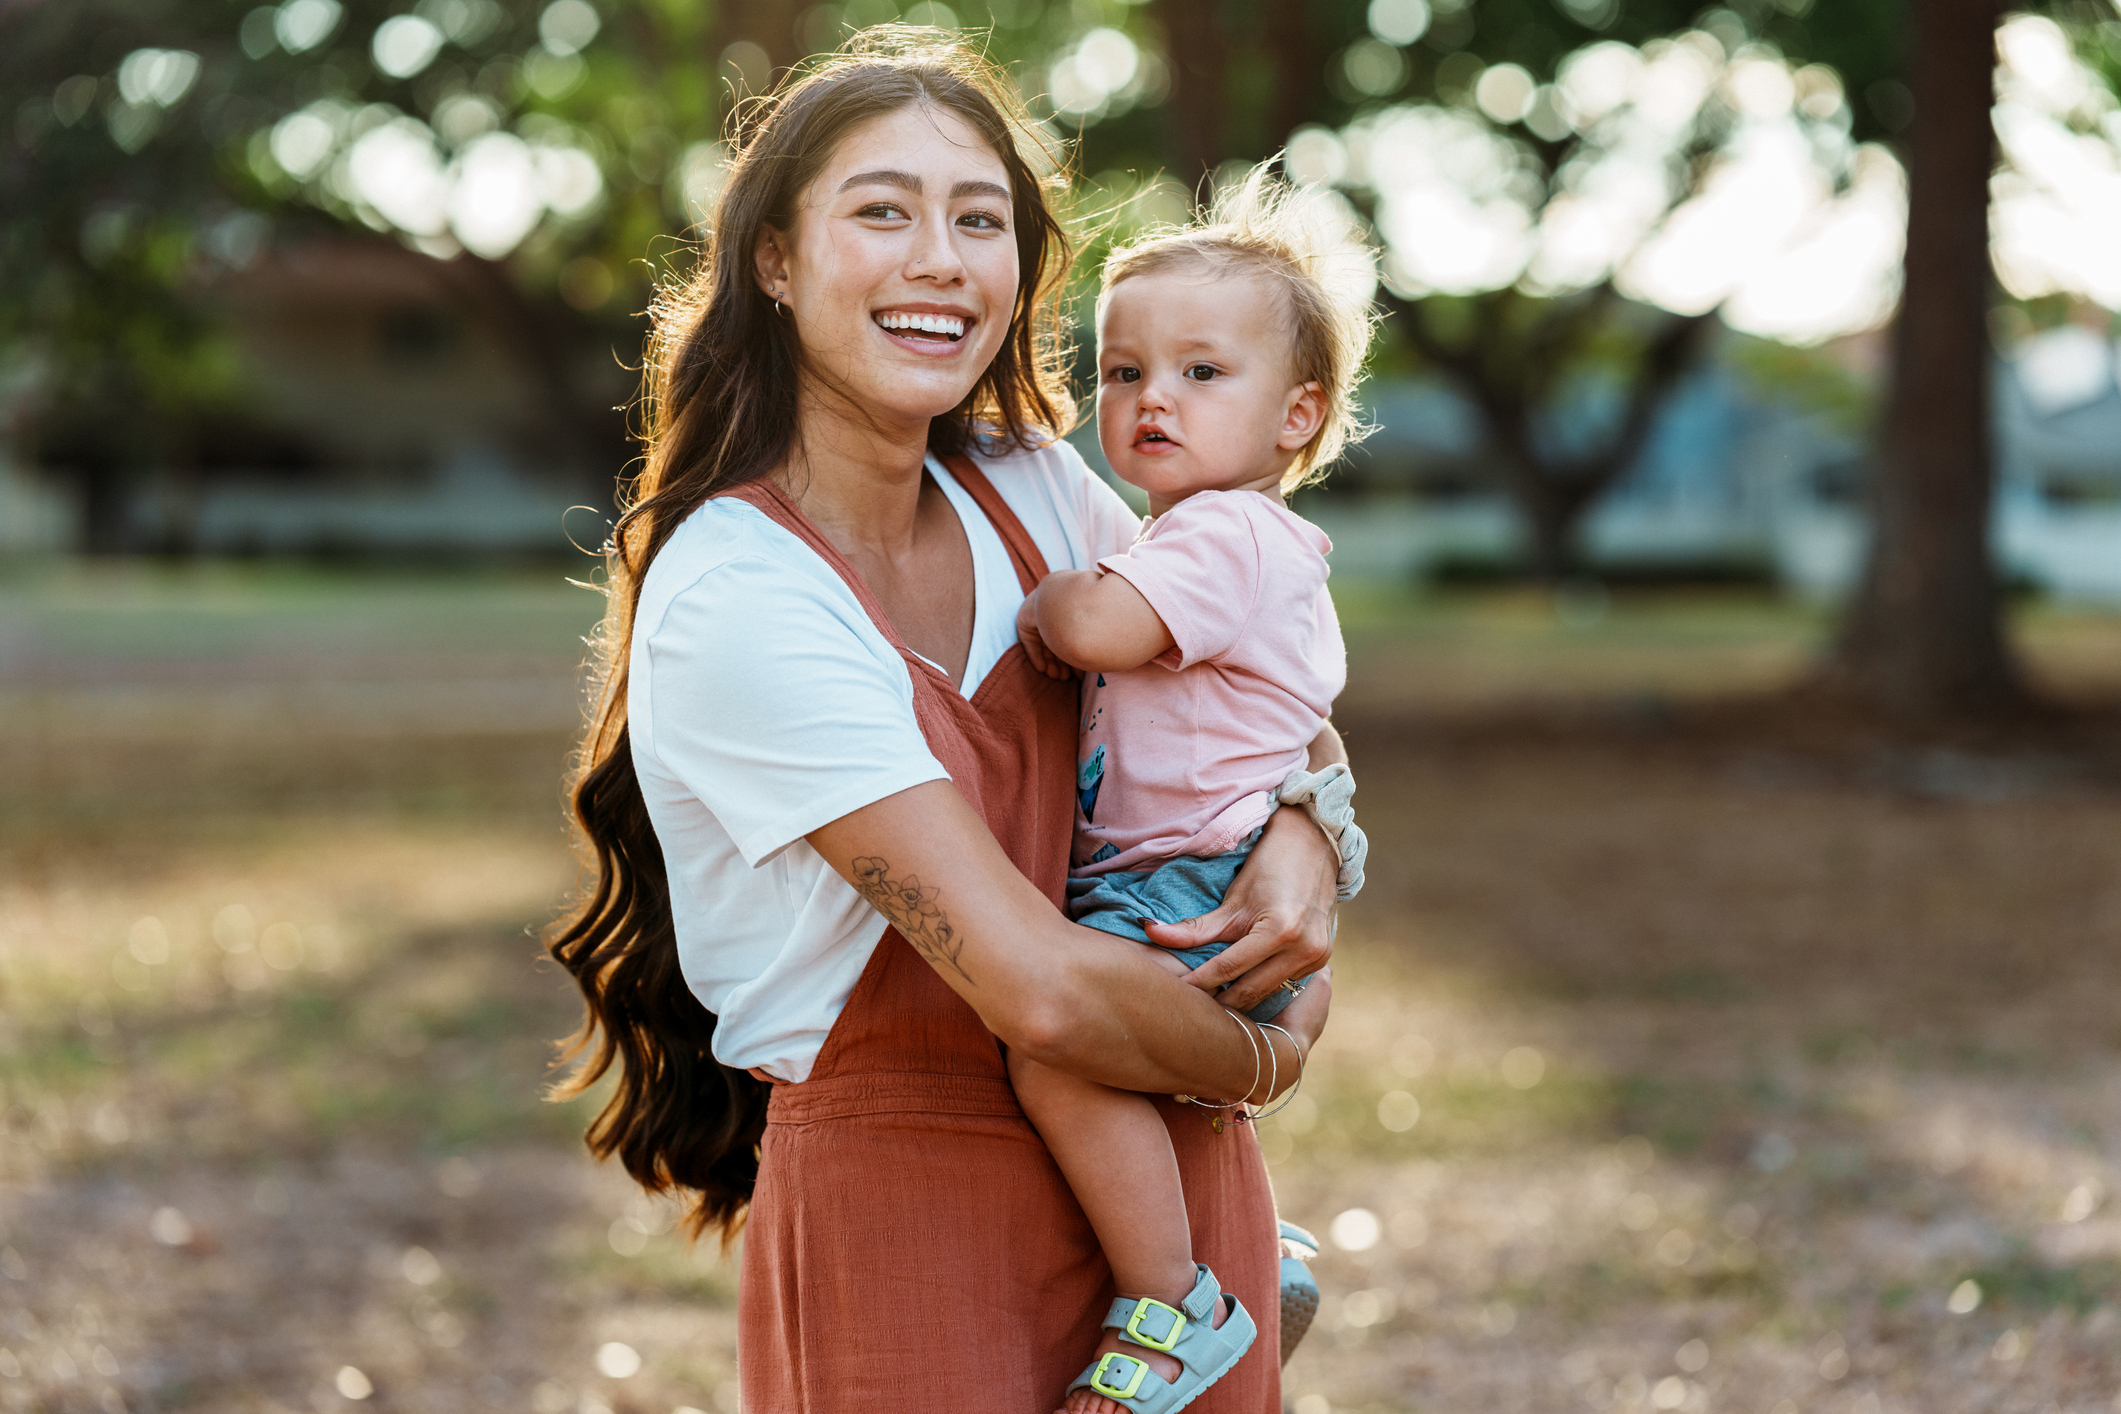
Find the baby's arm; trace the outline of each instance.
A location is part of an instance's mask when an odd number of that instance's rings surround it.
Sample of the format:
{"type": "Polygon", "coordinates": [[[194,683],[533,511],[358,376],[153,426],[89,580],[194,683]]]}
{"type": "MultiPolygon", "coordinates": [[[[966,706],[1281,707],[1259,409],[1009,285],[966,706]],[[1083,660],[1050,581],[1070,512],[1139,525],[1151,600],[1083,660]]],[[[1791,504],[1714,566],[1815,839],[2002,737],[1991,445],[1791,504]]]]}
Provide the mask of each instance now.
{"type": "Polygon", "coordinates": [[[1050,573],[1024,602],[1018,617],[1019,634],[1034,665],[1051,676],[1066,676],[1067,666],[1088,671],[1119,671],[1140,666],[1176,646],[1173,635],[1145,597],[1122,576],[1095,570],[1050,573]]]}

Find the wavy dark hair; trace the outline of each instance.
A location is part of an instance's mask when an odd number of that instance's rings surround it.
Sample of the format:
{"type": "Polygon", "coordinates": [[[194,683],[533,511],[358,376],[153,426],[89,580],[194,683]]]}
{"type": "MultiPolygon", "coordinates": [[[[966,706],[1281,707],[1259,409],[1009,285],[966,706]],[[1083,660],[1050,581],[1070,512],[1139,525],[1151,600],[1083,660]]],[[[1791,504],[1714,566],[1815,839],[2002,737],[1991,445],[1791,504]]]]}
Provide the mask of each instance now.
{"type": "Polygon", "coordinates": [[[598,1158],[616,1155],[645,1190],[687,1194],[689,1234],[718,1230],[726,1243],[740,1231],[756,1179],[768,1087],[748,1073],[719,1064],[710,1050],[717,1019],[690,992],[680,970],[664,863],[633,765],[627,719],[627,659],[640,584],[657,553],[680,523],[709,498],[768,473],[798,450],[799,347],[792,327],[757,286],[753,258],[762,227],[793,230],[802,193],[859,123],[924,104],[959,116],[992,147],[1008,171],[1021,278],[1002,348],[962,404],[930,422],[929,447],[940,454],[1042,445],[1073,422],[1059,304],[1071,243],[1047,201],[1061,162],[1001,71],[943,30],[880,26],[738,109],[730,125],[732,160],[690,277],[661,291],[654,303],[639,411],[645,455],[638,475],[621,486],[621,513],[604,551],[607,612],[595,645],[600,690],[570,778],[571,812],[590,885],[548,936],[548,949],[580,985],[587,1015],[562,1052],[577,1063],[554,1097],[576,1096],[616,1069],[616,1086],[585,1136],[598,1158]]]}

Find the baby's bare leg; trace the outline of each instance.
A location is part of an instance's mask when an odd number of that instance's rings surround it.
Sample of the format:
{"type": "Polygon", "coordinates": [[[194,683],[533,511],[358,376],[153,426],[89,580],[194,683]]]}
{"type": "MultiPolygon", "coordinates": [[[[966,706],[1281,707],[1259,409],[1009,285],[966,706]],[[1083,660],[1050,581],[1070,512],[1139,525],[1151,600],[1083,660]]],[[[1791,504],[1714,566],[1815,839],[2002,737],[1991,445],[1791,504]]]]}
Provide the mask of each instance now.
{"type": "Polygon", "coordinates": [[[1010,1076],[1020,1103],[1049,1148],[1096,1232],[1120,1292],[1174,1302],[1190,1292],[1196,1277],[1178,1166],[1164,1122],[1148,1097],[1099,1085],[1034,1062],[1013,1051],[1009,1055],[1010,1076]]]}
{"type": "Polygon", "coordinates": [[[1153,960],[1169,972],[1181,977],[1189,975],[1192,970],[1169,950],[1153,943],[1141,944],[1153,960]]]}
{"type": "MultiPolygon", "coordinates": [[[[1045,1141],[1089,1219],[1113,1272],[1117,1291],[1126,1297],[1148,1296],[1175,1306],[1192,1291],[1196,1275],[1178,1166],[1163,1120],[1147,1096],[1112,1089],[1039,1064],[1010,1051],[1009,1074],[1023,1109],[1045,1141]]],[[[1175,1379],[1181,1368],[1172,1358],[1117,1341],[1116,1333],[1107,1331],[1097,1354],[1116,1349],[1145,1360],[1163,1379],[1175,1379]]],[[[1112,1402],[1078,1389],[1065,1404],[1070,1414],[1124,1414],[1112,1402]]]]}

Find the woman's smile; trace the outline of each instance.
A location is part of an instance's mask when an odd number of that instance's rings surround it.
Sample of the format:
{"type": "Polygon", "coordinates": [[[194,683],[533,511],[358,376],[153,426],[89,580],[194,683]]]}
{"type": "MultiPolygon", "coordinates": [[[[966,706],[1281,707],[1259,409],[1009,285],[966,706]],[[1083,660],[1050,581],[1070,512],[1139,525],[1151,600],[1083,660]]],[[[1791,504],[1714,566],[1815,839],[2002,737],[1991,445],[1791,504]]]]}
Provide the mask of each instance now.
{"type": "Polygon", "coordinates": [[[893,344],[930,357],[946,357],[959,352],[959,345],[979,321],[962,306],[915,303],[898,305],[872,313],[872,320],[893,344]]]}

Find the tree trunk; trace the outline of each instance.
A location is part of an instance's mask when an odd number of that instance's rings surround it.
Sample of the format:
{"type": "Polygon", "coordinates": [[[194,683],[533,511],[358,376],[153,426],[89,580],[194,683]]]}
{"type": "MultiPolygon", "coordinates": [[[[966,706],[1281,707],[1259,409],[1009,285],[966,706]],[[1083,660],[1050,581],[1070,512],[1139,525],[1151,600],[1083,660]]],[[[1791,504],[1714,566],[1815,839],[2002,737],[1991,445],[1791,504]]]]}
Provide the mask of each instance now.
{"type": "Polygon", "coordinates": [[[1269,146],[1277,149],[1286,144],[1292,132],[1316,111],[1311,99],[1319,85],[1320,67],[1311,36],[1313,26],[1307,0],[1277,0],[1268,6],[1264,33],[1270,50],[1275,83],[1269,146]]]}
{"type": "Polygon", "coordinates": [[[1648,440],[1681,381],[1698,364],[1700,345],[1712,327],[1713,314],[1669,318],[1646,344],[1628,385],[1620,425],[1609,444],[1595,456],[1564,461],[1541,452],[1533,435],[1534,410],[1551,405],[1569,355],[1590,348],[1618,294],[1608,282],[1580,300],[1546,302],[1546,311],[1530,335],[1504,346],[1500,332],[1513,325],[1510,291],[1482,299],[1474,342],[1462,348],[1447,344],[1429,328],[1420,305],[1384,291],[1379,298],[1402,319],[1397,325],[1423,359],[1461,395],[1480,418],[1490,459],[1522,519],[1526,537],[1526,568],[1540,581],[1556,585],[1584,570],[1580,531],[1589,510],[1640,461],[1648,440]]]}
{"type": "Polygon", "coordinates": [[[1913,41],[1914,120],[1909,136],[1910,201],[1904,291],[1896,327],[1894,367],[1871,501],[1873,539],[1862,583],[1850,608],[1835,655],[1834,674],[1868,706],[1900,719],[1995,715],[2020,700],[2022,690],[2004,640],[1999,589],[1989,542],[1993,489],[1987,321],[1991,285],[1988,216],[1996,0],[1906,0],[1913,41]]]}
{"type": "Polygon", "coordinates": [[[1176,171],[1181,180],[1196,185],[1215,170],[1225,155],[1228,60],[1228,18],[1219,0],[1154,0],[1153,11],[1166,36],[1165,52],[1171,72],[1170,113],[1176,171]]]}
{"type": "Polygon", "coordinates": [[[1584,567],[1580,537],[1586,502],[1563,495],[1536,470],[1531,470],[1518,483],[1516,499],[1527,531],[1526,565],[1537,582],[1554,587],[1579,576],[1584,567]]]}

